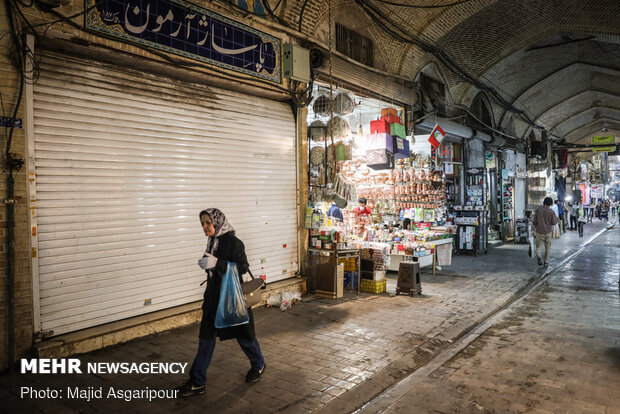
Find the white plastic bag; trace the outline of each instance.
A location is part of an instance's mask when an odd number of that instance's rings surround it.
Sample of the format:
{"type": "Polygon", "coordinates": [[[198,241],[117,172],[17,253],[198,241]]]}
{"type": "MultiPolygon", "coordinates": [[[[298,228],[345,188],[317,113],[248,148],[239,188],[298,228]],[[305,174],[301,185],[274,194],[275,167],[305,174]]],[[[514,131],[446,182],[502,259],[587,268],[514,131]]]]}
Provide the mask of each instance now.
{"type": "Polygon", "coordinates": [[[280,306],[280,305],[282,301],[282,297],[280,293],[276,293],[278,294],[272,294],[267,298],[267,302],[266,300],[268,306],[280,306]]]}

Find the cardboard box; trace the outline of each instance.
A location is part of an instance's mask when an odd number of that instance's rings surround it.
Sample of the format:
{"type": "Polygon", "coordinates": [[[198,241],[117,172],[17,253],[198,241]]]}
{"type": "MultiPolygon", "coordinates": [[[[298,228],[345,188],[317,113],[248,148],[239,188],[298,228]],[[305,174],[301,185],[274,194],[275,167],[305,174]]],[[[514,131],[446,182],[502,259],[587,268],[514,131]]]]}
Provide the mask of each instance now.
{"type": "Polygon", "coordinates": [[[394,169],[394,154],[390,152],[385,149],[372,149],[366,151],[366,163],[368,167],[377,170],[394,169]]]}
{"type": "Polygon", "coordinates": [[[373,280],[378,281],[380,280],[385,279],[385,271],[383,270],[376,270],[373,275],[373,280]]]}
{"type": "Polygon", "coordinates": [[[410,158],[410,146],[409,142],[406,138],[394,137],[394,159],[410,158]]]}
{"type": "Polygon", "coordinates": [[[389,124],[395,123],[402,124],[401,118],[399,116],[389,115],[388,116],[382,117],[381,120],[385,121],[389,124]]]}
{"type": "Polygon", "coordinates": [[[370,122],[370,132],[373,133],[390,133],[390,124],[387,120],[383,119],[379,119],[381,120],[375,120],[370,122]]]}
{"type": "Polygon", "coordinates": [[[339,298],[343,296],[344,284],[344,270],[345,266],[344,263],[337,265],[337,270],[336,275],[337,279],[336,284],[336,298],[339,298]]]}
{"type": "Polygon", "coordinates": [[[384,133],[376,133],[372,134],[368,134],[366,137],[366,146],[367,150],[372,149],[385,149],[390,152],[394,154],[394,140],[390,134],[384,133]]]}
{"type": "Polygon", "coordinates": [[[390,124],[390,134],[394,137],[406,138],[406,128],[402,125],[397,123],[394,123],[390,124]]]}
{"type": "Polygon", "coordinates": [[[384,108],[382,109],[381,110],[381,117],[386,117],[392,115],[394,116],[398,116],[398,111],[394,108],[384,108]]]}

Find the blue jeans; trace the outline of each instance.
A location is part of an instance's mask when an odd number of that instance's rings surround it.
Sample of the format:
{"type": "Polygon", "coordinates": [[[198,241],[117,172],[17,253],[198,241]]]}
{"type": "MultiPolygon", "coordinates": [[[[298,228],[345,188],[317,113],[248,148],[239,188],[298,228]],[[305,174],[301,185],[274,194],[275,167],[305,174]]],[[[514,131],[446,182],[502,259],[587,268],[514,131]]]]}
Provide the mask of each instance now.
{"type": "MultiPolygon", "coordinates": [[[[206,380],[206,372],[212,358],[216,342],[216,339],[211,340],[199,339],[198,351],[190,370],[190,377],[194,385],[201,386],[205,384],[206,380]]],[[[263,356],[256,338],[251,341],[245,338],[237,338],[237,341],[244,352],[250,361],[252,369],[260,370],[265,365],[263,356]]]]}

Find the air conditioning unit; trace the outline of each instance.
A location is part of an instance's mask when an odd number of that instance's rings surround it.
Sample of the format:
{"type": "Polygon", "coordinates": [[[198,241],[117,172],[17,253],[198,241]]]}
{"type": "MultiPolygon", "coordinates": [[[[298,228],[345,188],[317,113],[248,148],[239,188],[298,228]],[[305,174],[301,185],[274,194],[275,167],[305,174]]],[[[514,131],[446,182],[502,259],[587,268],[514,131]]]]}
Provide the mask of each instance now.
{"type": "Polygon", "coordinates": [[[290,44],[283,44],[283,77],[286,78],[306,83],[310,81],[310,55],[309,50],[290,44]]]}

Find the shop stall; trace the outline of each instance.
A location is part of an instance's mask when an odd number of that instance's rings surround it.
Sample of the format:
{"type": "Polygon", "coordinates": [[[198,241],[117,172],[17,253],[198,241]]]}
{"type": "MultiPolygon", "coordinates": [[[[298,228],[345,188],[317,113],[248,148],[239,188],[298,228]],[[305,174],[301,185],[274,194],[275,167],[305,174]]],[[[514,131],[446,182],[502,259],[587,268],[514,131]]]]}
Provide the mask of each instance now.
{"type": "Polygon", "coordinates": [[[455,196],[454,183],[448,188],[443,164],[440,156],[431,154],[429,142],[416,142],[406,133],[403,108],[386,107],[385,103],[355,96],[349,91],[332,91],[329,95],[319,89],[308,118],[309,202],[306,219],[309,238],[309,274],[316,279],[316,283],[310,282],[311,291],[314,285],[316,292],[331,297],[338,297],[338,283],[345,288],[369,291],[379,293],[385,289],[385,272],[397,270],[401,260],[417,261],[421,267],[432,267],[434,272],[438,264],[449,265],[452,252],[452,238],[457,228],[447,221],[446,206],[447,195],[455,196]],[[330,275],[327,281],[322,281],[324,273],[330,275]]]}

